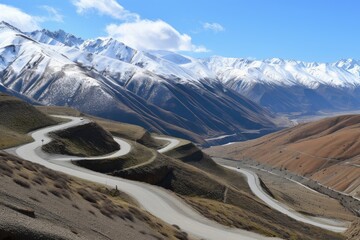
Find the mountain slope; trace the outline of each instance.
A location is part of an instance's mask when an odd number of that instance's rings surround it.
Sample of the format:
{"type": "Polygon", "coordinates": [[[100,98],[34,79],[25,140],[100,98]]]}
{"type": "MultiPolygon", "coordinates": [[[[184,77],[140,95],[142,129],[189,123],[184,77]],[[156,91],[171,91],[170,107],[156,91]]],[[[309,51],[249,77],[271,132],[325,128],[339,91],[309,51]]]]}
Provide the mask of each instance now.
{"type": "Polygon", "coordinates": [[[116,239],[135,239],[143,240],[154,239],[160,239],[165,236],[169,239],[187,239],[186,234],[179,229],[162,221],[140,208],[131,197],[124,193],[114,189],[109,189],[103,186],[73,178],[31,162],[23,160],[9,154],[2,152],[0,156],[0,211],[1,215],[0,234],[0,239],[28,239],[32,240],[59,239],[63,240],[116,239]]]}
{"type": "MultiPolygon", "coordinates": [[[[88,40],[83,43],[79,42],[75,47],[85,51],[123,61],[147,70],[161,77],[187,83],[220,84],[235,91],[274,112],[304,114],[310,114],[320,111],[339,111],[359,109],[360,62],[353,59],[347,59],[332,63],[305,62],[275,58],[262,60],[256,60],[236,58],[226,58],[217,56],[204,59],[196,59],[176,53],[165,51],[154,51],[144,52],[133,49],[111,38],[100,38],[93,40],[88,40]],[[205,79],[210,81],[203,81],[205,79]]],[[[73,46],[71,34],[60,34],[56,32],[48,34],[62,43],[71,42],[66,46],[73,46]],[[64,35],[69,35],[69,40],[62,39],[64,35]]],[[[50,43],[46,39],[44,43],[50,43]]],[[[44,30],[44,34],[49,32],[44,30]]],[[[55,43],[51,45],[60,45],[55,43]]]]}
{"type": "Polygon", "coordinates": [[[236,93],[223,87],[219,82],[214,80],[190,78],[191,72],[169,61],[160,59],[151,54],[139,52],[131,49],[111,39],[98,39],[97,44],[87,41],[80,45],[72,48],[58,42],[67,43],[64,39],[50,41],[50,36],[44,31],[35,33],[38,41],[45,40],[46,44],[38,42],[3,22],[0,26],[0,54],[3,58],[0,62],[0,73],[1,83],[5,88],[45,105],[71,106],[84,112],[111,119],[139,125],[151,130],[190,139],[199,143],[203,144],[206,137],[227,134],[240,133],[244,130],[274,129],[273,116],[267,111],[236,93]],[[169,71],[170,67],[178,72],[182,78],[172,75],[169,71]]]}
{"type": "Polygon", "coordinates": [[[348,115],[324,119],[316,122],[304,124],[265,136],[255,140],[211,148],[207,151],[212,155],[227,158],[240,160],[246,158],[250,158],[262,163],[308,177],[324,185],[341,192],[360,198],[360,148],[358,140],[360,136],[360,115],[348,115]]]}
{"type": "MultiPolygon", "coordinates": [[[[99,39],[91,41],[87,41],[79,47],[83,50],[88,50],[92,53],[85,56],[86,52],[76,50],[64,47],[56,49],[77,63],[87,68],[95,69],[100,73],[109,77],[128,90],[143,98],[147,101],[194,123],[196,128],[190,128],[191,131],[198,132],[202,135],[217,135],[219,130],[225,133],[235,133],[242,130],[251,129],[271,128],[275,126],[268,120],[272,118],[269,112],[264,111],[256,105],[234,92],[223,87],[221,83],[215,79],[199,79],[197,75],[189,70],[176,65],[172,62],[150,54],[137,51],[126,46],[113,39],[99,39]],[[211,130],[216,130],[209,133],[209,125],[211,130]],[[126,65],[123,61],[130,63],[126,65]]],[[[167,57],[170,58],[168,53],[167,57]]]]}
{"type": "Polygon", "coordinates": [[[60,30],[53,32],[52,32],[48,30],[45,29],[41,30],[37,30],[28,34],[28,36],[37,41],[40,42],[52,45],[64,46],[62,45],[71,46],[78,46],[84,42],[81,38],[77,38],[76,36],[67,33],[62,30],[60,30]]]}
{"type": "Polygon", "coordinates": [[[24,34],[6,23],[2,23],[0,37],[2,41],[0,48],[0,90],[19,96],[24,99],[46,105],[71,106],[84,112],[106,118],[139,125],[151,130],[190,139],[201,144],[219,144],[230,141],[246,140],[276,130],[278,121],[271,112],[290,114],[313,114],[319,111],[357,110],[360,105],[360,66],[358,62],[350,59],[332,63],[310,63],[278,59],[256,60],[216,57],[205,59],[197,59],[167,51],[137,51],[112,38],[101,38],[85,41],[62,31],[52,32],[45,30],[24,34]]]}
{"type": "Polygon", "coordinates": [[[44,127],[49,125],[56,124],[56,121],[48,116],[39,111],[32,106],[14,97],[10,96],[0,93],[0,149],[3,149],[15,146],[19,144],[29,142],[31,141],[31,137],[27,135],[28,132],[37,129],[44,127]]]}
{"type": "Polygon", "coordinates": [[[85,112],[90,112],[100,116],[116,119],[139,124],[156,131],[161,131],[185,132],[181,135],[193,135],[185,130],[172,125],[158,119],[158,117],[162,118],[174,123],[185,122],[183,120],[149,104],[140,98],[118,86],[118,91],[114,92],[111,86],[108,85],[109,80],[95,72],[91,72],[78,66],[63,55],[47,47],[8,27],[3,25],[1,29],[2,33],[0,38],[2,37],[1,55],[8,60],[7,65],[2,68],[0,74],[3,86],[12,91],[20,93],[45,105],[69,105],[81,109],[85,112]]]}
{"type": "Polygon", "coordinates": [[[203,63],[210,68],[225,85],[251,99],[263,106],[275,112],[292,113],[292,112],[309,113],[315,112],[321,110],[343,110],[358,109],[360,105],[359,99],[360,73],[360,64],[356,61],[351,59],[339,61],[335,63],[310,63],[290,60],[290,61],[275,58],[264,60],[254,60],[217,57],[213,57],[208,59],[204,59],[203,63]]]}

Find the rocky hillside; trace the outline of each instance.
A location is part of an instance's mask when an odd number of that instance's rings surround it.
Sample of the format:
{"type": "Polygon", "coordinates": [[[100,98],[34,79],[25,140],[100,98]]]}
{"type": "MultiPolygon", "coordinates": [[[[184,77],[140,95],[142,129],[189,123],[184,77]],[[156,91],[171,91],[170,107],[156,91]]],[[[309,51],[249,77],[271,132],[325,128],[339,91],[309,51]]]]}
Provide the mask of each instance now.
{"type": "Polygon", "coordinates": [[[324,185],[341,192],[360,198],[360,148],[359,144],[360,132],[360,115],[349,115],[329,118],[314,122],[304,124],[268,135],[258,139],[241,143],[237,143],[214,147],[207,150],[209,154],[220,157],[240,160],[249,158],[276,168],[293,172],[312,179],[319,182],[324,185]]]}
{"type": "Polygon", "coordinates": [[[22,160],[5,153],[0,153],[0,212],[1,216],[0,227],[0,240],[17,239],[43,240],[48,239],[65,240],[118,239],[120,235],[122,239],[164,239],[188,239],[187,234],[175,227],[167,224],[140,209],[131,197],[115,189],[108,189],[100,185],[91,184],[48,169],[39,165],[22,160]]]}

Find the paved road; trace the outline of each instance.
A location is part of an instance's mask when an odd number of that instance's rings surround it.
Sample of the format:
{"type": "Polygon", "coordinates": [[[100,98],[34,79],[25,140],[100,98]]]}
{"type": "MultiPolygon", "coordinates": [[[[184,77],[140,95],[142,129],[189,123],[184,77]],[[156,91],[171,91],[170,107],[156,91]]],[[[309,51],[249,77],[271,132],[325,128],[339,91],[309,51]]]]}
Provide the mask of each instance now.
{"type": "Polygon", "coordinates": [[[177,146],[180,142],[180,141],[174,138],[162,137],[154,137],[155,139],[168,141],[170,143],[168,144],[164,147],[158,150],[159,153],[164,153],[171,150],[177,146]]]}
{"type": "MultiPolygon", "coordinates": [[[[52,140],[46,135],[50,132],[78,125],[87,123],[88,121],[81,118],[71,117],[66,117],[72,121],[66,123],[41,129],[30,133],[35,141],[16,148],[15,152],[20,157],[29,161],[40,164],[50,169],[61,172],[93,182],[105,185],[112,188],[117,188],[133,197],[143,208],[155,216],[170,224],[176,224],[183,230],[195,237],[212,240],[224,239],[231,240],[252,240],[271,239],[258,234],[238,229],[230,228],[216,223],[204,217],[187,205],[179,198],[174,194],[159,187],[147,184],[114,177],[99,173],[73,165],[67,165],[57,164],[53,158],[51,162],[40,154],[42,144],[45,144],[52,140]]],[[[164,152],[175,147],[178,142],[173,139],[168,139],[172,142],[164,148],[159,150],[164,152]]],[[[126,149],[122,142],[119,142],[121,149],[126,149]]],[[[112,153],[110,156],[113,157],[112,153]]],[[[167,140],[167,138],[162,139],[167,140]]]]}
{"type": "Polygon", "coordinates": [[[334,221],[317,218],[311,218],[307,216],[301,214],[269,196],[262,188],[258,177],[255,173],[249,170],[245,169],[240,169],[233,167],[222,165],[225,167],[236,171],[246,176],[249,185],[252,192],[269,206],[278,211],[298,221],[302,222],[328,230],[335,232],[343,232],[347,230],[347,228],[343,226],[339,226],[343,223],[338,223],[334,221]]]}

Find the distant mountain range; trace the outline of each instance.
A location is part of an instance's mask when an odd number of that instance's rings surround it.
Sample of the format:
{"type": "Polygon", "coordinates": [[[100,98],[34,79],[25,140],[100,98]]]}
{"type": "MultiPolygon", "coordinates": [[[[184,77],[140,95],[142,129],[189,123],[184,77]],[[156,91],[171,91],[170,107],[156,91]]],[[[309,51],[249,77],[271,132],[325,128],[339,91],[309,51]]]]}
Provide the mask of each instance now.
{"type": "Polygon", "coordinates": [[[30,101],[46,105],[60,105],[73,107],[90,114],[143,126],[150,130],[178,136],[200,143],[225,141],[221,136],[230,135],[232,140],[239,140],[278,129],[277,120],[272,112],[291,113],[310,113],[320,110],[351,110],[359,107],[360,64],[354,60],[345,60],[330,64],[289,61],[278,59],[256,60],[216,57],[198,59],[166,51],[139,51],[111,38],[101,38],[84,40],[61,30],[54,32],[46,30],[25,33],[2,21],[0,25],[0,91],[9,93],[30,101]]]}
{"type": "Polygon", "coordinates": [[[288,61],[276,58],[264,60],[263,61],[231,58],[214,57],[203,61],[216,75],[219,80],[226,86],[236,91],[253,100],[263,106],[275,112],[288,113],[298,112],[303,113],[313,113],[320,110],[324,110],[333,111],[358,109],[360,106],[359,90],[360,82],[360,62],[352,59],[343,60],[333,63],[318,63],[314,62],[310,63],[292,60],[288,61]]]}

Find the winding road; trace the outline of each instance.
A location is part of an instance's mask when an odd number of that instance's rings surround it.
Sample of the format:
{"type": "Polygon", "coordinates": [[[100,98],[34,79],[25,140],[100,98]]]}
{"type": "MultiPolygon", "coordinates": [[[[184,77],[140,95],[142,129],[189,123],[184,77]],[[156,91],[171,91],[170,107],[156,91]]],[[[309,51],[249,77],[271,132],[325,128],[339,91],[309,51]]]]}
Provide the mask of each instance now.
{"type": "Polygon", "coordinates": [[[227,168],[234,170],[246,176],[249,185],[252,192],[269,206],[278,211],[298,221],[322,228],[328,230],[335,232],[343,232],[347,230],[347,228],[343,226],[342,227],[343,223],[335,221],[328,219],[319,218],[313,219],[310,217],[299,213],[290,208],[284,204],[276,200],[270,196],[265,192],[261,186],[259,178],[255,173],[249,170],[245,169],[241,169],[224,165],[221,165],[227,168]]]}
{"type": "MultiPolygon", "coordinates": [[[[120,147],[119,150],[112,153],[100,156],[89,157],[83,158],[85,157],[54,155],[55,157],[50,156],[52,160],[61,161],[82,160],[86,159],[87,160],[100,160],[120,157],[128,154],[131,150],[131,145],[127,142],[120,138],[113,136],[114,141],[118,143],[120,147]],[[58,156],[63,156],[59,158],[58,156]]],[[[51,115],[54,117],[67,119],[72,121],[67,123],[50,127],[48,128],[41,129],[32,133],[31,135],[34,139],[42,137],[42,144],[47,144],[52,140],[47,134],[47,133],[76,126],[89,123],[90,121],[87,119],[82,118],[57,115],[51,115]]],[[[45,155],[45,153],[40,153],[41,155],[45,155]]],[[[37,151],[39,154],[39,149],[37,151]]]]}
{"type": "MultiPolygon", "coordinates": [[[[254,233],[239,229],[230,228],[219,224],[204,217],[190,207],[174,194],[164,189],[149,184],[127,180],[102,174],[70,164],[61,164],[65,161],[77,159],[77,157],[58,157],[54,156],[50,159],[46,158],[46,154],[42,152],[41,146],[51,141],[51,138],[46,135],[50,132],[65,129],[74,126],[88,123],[88,120],[76,117],[56,116],[72,120],[69,122],[45,128],[30,133],[35,141],[16,148],[15,153],[21,158],[44,166],[50,169],[93,182],[105,185],[112,188],[117,188],[133,197],[143,208],[155,216],[170,224],[176,224],[183,230],[195,237],[212,240],[224,239],[231,240],[249,240],[276,239],[270,238],[254,233]]],[[[81,158],[82,159],[101,159],[117,157],[125,155],[131,150],[131,146],[121,139],[115,138],[122,148],[118,151],[101,157],[81,158]]],[[[171,143],[157,151],[165,152],[170,150],[178,145],[179,141],[172,138],[161,137],[161,140],[166,140],[171,143]]]]}
{"type": "Polygon", "coordinates": [[[174,138],[158,137],[154,137],[155,139],[168,141],[170,143],[168,144],[164,147],[158,150],[159,153],[164,153],[171,150],[177,146],[180,142],[179,140],[174,138]]]}

